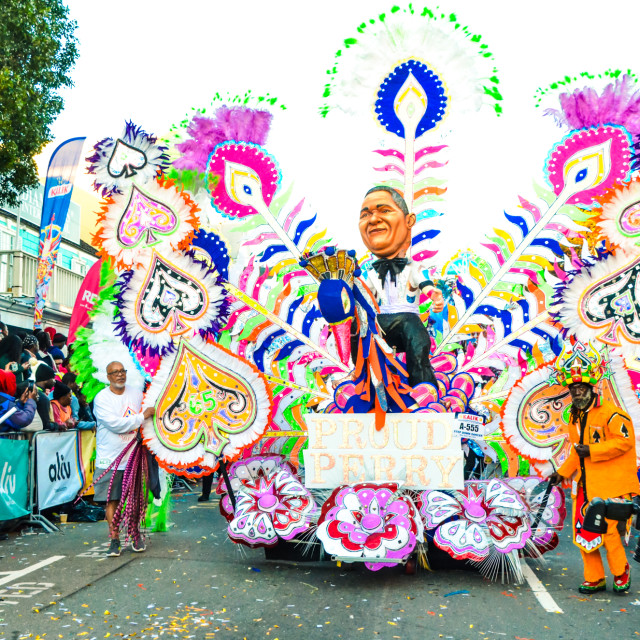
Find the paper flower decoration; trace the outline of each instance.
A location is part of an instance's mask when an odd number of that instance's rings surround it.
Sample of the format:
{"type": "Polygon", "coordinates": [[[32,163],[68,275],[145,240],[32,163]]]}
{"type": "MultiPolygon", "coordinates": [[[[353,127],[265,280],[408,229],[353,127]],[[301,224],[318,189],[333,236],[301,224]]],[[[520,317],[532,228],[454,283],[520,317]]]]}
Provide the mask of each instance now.
{"type": "Polygon", "coordinates": [[[99,217],[100,228],[94,237],[94,243],[104,257],[111,257],[120,269],[133,268],[148,259],[153,248],[161,253],[172,250],[178,251],[188,248],[199,222],[197,215],[199,209],[188,194],[176,188],[173,181],[160,178],[147,182],[143,187],[131,182],[123,192],[106,199],[103,204],[99,217]]]}
{"type": "Polygon", "coordinates": [[[420,510],[426,529],[431,531],[434,543],[455,559],[471,561],[478,564],[483,574],[493,574],[505,565],[518,577],[522,576],[517,551],[524,548],[531,535],[526,505],[519,494],[502,481],[495,479],[488,482],[466,482],[464,490],[447,492],[434,490],[420,492],[420,510]]]}
{"type": "Polygon", "coordinates": [[[143,185],[167,169],[169,162],[166,147],[157,144],[157,138],[153,135],[146,132],[131,121],[127,121],[120,137],[116,139],[106,138],[97,143],[94,147],[94,153],[87,158],[88,165],[87,172],[95,175],[94,187],[97,191],[101,191],[103,196],[120,193],[134,181],[139,185],[143,185]]]}
{"type": "MultiPolygon", "coordinates": [[[[277,454],[268,454],[239,459],[230,465],[227,471],[231,487],[234,492],[239,492],[245,482],[253,483],[261,477],[269,476],[280,470],[284,470],[297,477],[298,475],[296,468],[281,455],[277,454]]],[[[220,475],[215,492],[221,496],[220,503],[221,513],[229,520],[233,518],[233,506],[228,494],[225,479],[220,475]]]]}
{"type": "Polygon", "coordinates": [[[181,254],[168,252],[162,255],[153,250],[145,267],[126,272],[118,279],[118,310],[116,318],[125,343],[133,347],[155,354],[164,355],[174,350],[176,341],[182,336],[200,335],[205,338],[220,330],[226,317],[227,310],[226,293],[218,273],[211,267],[200,261],[181,254]]]}
{"type": "Polygon", "coordinates": [[[253,547],[273,546],[279,539],[290,540],[310,528],[317,509],[314,499],[297,476],[284,469],[277,467],[266,474],[260,474],[255,478],[245,479],[235,495],[236,506],[227,529],[229,537],[234,541],[253,547]]]}
{"type": "Polygon", "coordinates": [[[411,497],[398,495],[398,485],[394,483],[375,484],[370,482],[336,488],[323,506],[318,524],[317,535],[328,554],[338,557],[343,561],[350,562],[361,558],[366,560],[365,566],[373,571],[386,566],[394,566],[407,559],[414,549],[418,541],[423,542],[423,526],[411,497]]]}
{"type": "Polygon", "coordinates": [[[532,535],[531,542],[535,545],[537,553],[544,553],[557,547],[559,543],[559,533],[563,528],[566,512],[564,493],[560,487],[554,486],[549,495],[546,505],[541,514],[539,512],[547,485],[546,481],[534,476],[503,479],[503,482],[518,493],[527,507],[529,523],[532,529],[532,535]]]}
{"type": "Polygon", "coordinates": [[[271,399],[266,380],[254,365],[221,347],[194,337],[188,342],[181,340],[174,356],[165,356],[144,399],[143,409],[152,406],[157,410],[155,416],[144,424],[143,438],[162,466],[169,464],[187,469],[196,465],[216,469],[219,459],[234,460],[238,458],[243,448],[249,446],[263,434],[271,420],[271,399]]]}

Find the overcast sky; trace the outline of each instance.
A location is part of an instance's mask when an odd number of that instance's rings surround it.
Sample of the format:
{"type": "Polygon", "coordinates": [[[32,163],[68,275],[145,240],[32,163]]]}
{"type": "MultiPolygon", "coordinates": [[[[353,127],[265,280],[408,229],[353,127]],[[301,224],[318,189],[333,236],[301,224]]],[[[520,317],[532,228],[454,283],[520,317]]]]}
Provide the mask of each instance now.
{"type": "MultiPolygon", "coordinates": [[[[74,88],[64,92],[66,107],[52,128],[56,139],[39,158],[44,168],[52,151],[61,141],[74,136],[87,136],[87,146],[106,136],[118,136],[125,118],[161,135],[193,108],[208,105],[215,92],[271,94],[289,107],[274,126],[268,146],[281,165],[284,182],[295,181],[298,190],[307,196],[332,234],[355,247],[355,220],[364,191],[370,186],[371,150],[380,145],[382,135],[373,123],[373,114],[357,121],[337,114],[323,120],[318,114],[327,72],[342,41],[355,34],[357,25],[393,5],[379,0],[272,1],[234,0],[227,2],[195,0],[68,0],[72,17],[78,21],[80,56],[73,74],[74,88]],[[343,223],[350,215],[354,221],[348,228],[343,223]]],[[[450,139],[449,193],[441,208],[446,214],[447,233],[443,240],[445,254],[473,243],[479,232],[499,223],[503,210],[514,210],[518,195],[533,197],[532,181],[543,181],[542,169],[549,149],[565,134],[535,106],[535,89],[581,71],[599,72],[609,68],[640,68],[637,38],[639,0],[577,1],[450,0],[436,5],[447,12],[452,11],[490,46],[500,76],[504,115],[498,119],[487,107],[457,126],[450,139]]],[[[76,183],[88,189],[88,177],[79,175],[76,183]]]]}

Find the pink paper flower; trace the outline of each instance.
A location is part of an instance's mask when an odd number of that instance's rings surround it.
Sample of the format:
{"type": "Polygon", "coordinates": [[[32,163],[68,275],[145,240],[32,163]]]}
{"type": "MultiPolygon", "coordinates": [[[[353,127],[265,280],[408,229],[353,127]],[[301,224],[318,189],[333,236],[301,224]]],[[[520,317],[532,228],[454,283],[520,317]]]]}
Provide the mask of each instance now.
{"type": "Polygon", "coordinates": [[[397,496],[398,485],[394,483],[377,484],[373,483],[364,483],[351,486],[338,487],[324,504],[318,524],[317,534],[328,554],[339,557],[347,562],[360,558],[371,559],[364,565],[371,570],[378,570],[384,566],[395,566],[398,560],[406,560],[415,548],[417,541],[423,541],[423,527],[415,505],[409,496],[397,496]]]}
{"type": "Polygon", "coordinates": [[[303,486],[298,477],[283,469],[274,468],[270,473],[243,481],[236,495],[236,506],[228,526],[228,535],[234,541],[253,547],[275,546],[279,539],[290,540],[309,528],[317,508],[313,498],[307,489],[303,486]]]}
{"type": "Polygon", "coordinates": [[[524,547],[532,535],[527,515],[528,509],[519,494],[502,481],[495,479],[490,481],[466,482],[464,490],[447,492],[434,490],[422,492],[420,496],[420,511],[427,529],[434,529],[433,542],[455,559],[472,561],[481,563],[489,560],[497,553],[505,555],[524,547]]]}

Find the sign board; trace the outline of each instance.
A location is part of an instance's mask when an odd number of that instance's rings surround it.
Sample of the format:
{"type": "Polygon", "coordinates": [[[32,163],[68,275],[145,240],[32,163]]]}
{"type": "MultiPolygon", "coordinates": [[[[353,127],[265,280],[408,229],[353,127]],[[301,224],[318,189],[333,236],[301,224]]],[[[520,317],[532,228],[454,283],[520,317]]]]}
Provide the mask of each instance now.
{"type": "Polygon", "coordinates": [[[381,431],[375,429],[375,414],[314,414],[305,416],[308,429],[308,449],[304,451],[305,473],[305,485],[310,488],[333,488],[345,484],[365,482],[399,482],[408,488],[425,489],[462,489],[464,463],[460,437],[453,433],[454,414],[387,414],[386,423],[381,431]]]}
{"type": "Polygon", "coordinates": [[[37,491],[37,502],[39,510],[59,505],[74,499],[84,483],[80,466],[80,458],[78,448],[78,439],[76,431],[59,432],[60,433],[40,431],[35,435],[37,491]]]}
{"type": "Polygon", "coordinates": [[[0,521],[21,517],[29,513],[27,508],[28,496],[28,454],[29,442],[25,440],[4,439],[0,440],[0,521]]]}

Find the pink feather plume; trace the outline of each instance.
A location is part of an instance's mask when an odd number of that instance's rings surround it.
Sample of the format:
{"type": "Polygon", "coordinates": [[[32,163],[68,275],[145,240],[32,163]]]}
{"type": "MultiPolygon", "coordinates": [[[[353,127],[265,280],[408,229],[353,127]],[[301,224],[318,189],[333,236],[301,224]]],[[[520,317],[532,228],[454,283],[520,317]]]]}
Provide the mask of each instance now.
{"type": "Polygon", "coordinates": [[[606,86],[600,95],[593,89],[588,87],[576,90],[572,93],[562,93],[559,98],[561,109],[547,109],[544,115],[552,115],[559,126],[565,126],[572,130],[608,124],[620,125],[626,128],[629,133],[634,136],[640,134],[640,91],[635,90],[635,82],[631,76],[625,75],[606,86]]]}
{"type": "Polygon", "coordinates": [[[227,107],[222,105],[215,112],[213,118],[195,114],[187,128],[190,139],[176,145],[182,156],[173,163],[176,168],[196,170],[201,172],[205,171],[208,158],[216,145],[226,141],[247,142],[262,145],[266,142],[273,116],[270,112],[242,106],[227,107]]]}

